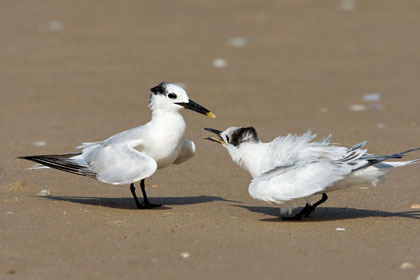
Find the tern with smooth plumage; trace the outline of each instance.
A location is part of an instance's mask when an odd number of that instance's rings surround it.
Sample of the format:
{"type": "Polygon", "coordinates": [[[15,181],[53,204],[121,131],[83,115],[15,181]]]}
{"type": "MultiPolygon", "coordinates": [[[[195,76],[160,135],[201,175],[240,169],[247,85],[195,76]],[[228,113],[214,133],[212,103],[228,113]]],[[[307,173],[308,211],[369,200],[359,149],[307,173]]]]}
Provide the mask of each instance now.
{"type": "Polygon", "coordinates": [[[104,141],[84,143],[77,148],[82,150],[78,153],[49,155],[24,156],[19,158],[33,161],[39,164],[33,168],[52,168],[67,172],[92,178],[107,183],[115,185],[129,184],[131,192],[135,201],[137,208],[144,209],[159,207],[161,204],[152,204],[148,199],[145,189],[145,179],[149,177],[159,169],[166,167],[172,164],[180,164],[193,156],[196,150],[195,145],[191,140],[185,140],[186,124],[180,112],[184,108],[189,109],[213,118],[216,116],[205,108],[191,100],[183,88],[174,84],[163,82],[151,89],[149,107],[152,112],[152,120],[144,125],[116,134],[104,141]],[[139,181],[144,199],[143,203],[139,201],[136,195],[134,184],[139,181]]]}

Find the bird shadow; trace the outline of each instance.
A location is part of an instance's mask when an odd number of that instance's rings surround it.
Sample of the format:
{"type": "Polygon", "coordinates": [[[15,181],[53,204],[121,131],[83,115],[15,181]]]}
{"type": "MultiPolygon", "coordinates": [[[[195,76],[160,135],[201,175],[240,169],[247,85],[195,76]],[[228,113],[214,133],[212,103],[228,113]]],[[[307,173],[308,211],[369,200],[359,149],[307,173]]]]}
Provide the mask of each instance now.
{"type": "MultiPolygon", "coordinates": [[[[306,222],[314,222],[325,221],[340,220],[353,219],[373,217],[397,217],[415,219],[420,219],[420,210],[416,210],[399,212],[391,212],[376,210],[349,208],[327,207],[318,207],[315,211],[311,216],[307,218],[302,218],[306,222]]],[[[260,213],[271,216],[273,216],[276,218],[263,218],[259,221],[276,222],[301,222],[298,220],[283,220],[280,218],[280,211],[278,207],[266,207],[254,206],[234,205],[232,206],[243,208],[248,210],[252,212],[260,213]]],[[[293,210],[292,216],[293,215],[302,209],[301,208],[293,210]]]]}
{"type": "MultiPolygon", "coordinates": [[[[74,203],[114,208],[125,209],[137,210],[133,197],[114,198],[102,197],[91,197],[69,196],[47,196],[42,198],[58,201],[64,201],[74,203]]],[[[150,203],[157,203],[163,205],[152,210],[164,210],[171,209],[171,207],[167,207],[167,205],[189,205],[212,202],[217,201],[221,201],[235,203],[240,203],[240,202],[231,200],[227,200],[221,197],[215,196],[192,196],[188,197],[156,197],[150,198],[150,203]]]]}

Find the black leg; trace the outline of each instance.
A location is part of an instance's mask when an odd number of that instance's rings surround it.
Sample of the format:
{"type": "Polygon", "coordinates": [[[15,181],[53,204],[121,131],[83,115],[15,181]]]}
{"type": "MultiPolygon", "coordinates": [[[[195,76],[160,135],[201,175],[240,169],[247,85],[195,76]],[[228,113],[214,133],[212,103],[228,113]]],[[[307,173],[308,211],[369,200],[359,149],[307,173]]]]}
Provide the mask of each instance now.
{"type": "Polygon", "coordinates": [[[304,208],[294,216],[288,217],[281,217],[282,220],[301,220],[302,218],[302,216],[308,217],[311,212],[312,212],[311,207],[309,204],[306,204],[304,208]]]}
{"type": "Polygon", "coordinates": [[[145,179],[141,180],[140,184],[144,199],[143,206],[143,208],[148,209],[159,207],[163,204],[153,204],[149,202],[145,189],[145,179]]]}
{"type": "Polygon", "coordinates": [[[137,208],[141,208],[141,204],[138,199],[136,195],[135,188],[133,183],[130,184],[130,189],[135,201],[137,208]]]}
{"type": "Polygon", "coordinates": [[[314,212],[316,207],[325,202],[328,198],[329,197],[325,194],[327,193],[322,193],[322,198],[318,201],[312,205],[306,204],[304,208],[298,213],[294,216],[290,217],[282,217],[283,220],[301,220],[302,218],[302,216],[309,217],[312,212],[314,212]]]}
{"type": "Polygon", "coordinates": [[[144,180],[142,180],[140,184],[144,199],[144,200],[141,204],[139,201],[136,195],[135,188],[133,182],[130,186],[130,189],[138,209],[149,209],[159,207],[162,205],[160,204],[151,204],[148,199],[145,191],[145,187],[144,180]]]}
{"type": "Polygon", "coordinates": [[[327,201],[328,197],[326,194],[327,193],[322,193],[322,197],[318,202],[314,203],[311,207],[311,211],[304,216],[308,217],[311,213],[315,211],[315,208],[326,201],[327,201]]]}

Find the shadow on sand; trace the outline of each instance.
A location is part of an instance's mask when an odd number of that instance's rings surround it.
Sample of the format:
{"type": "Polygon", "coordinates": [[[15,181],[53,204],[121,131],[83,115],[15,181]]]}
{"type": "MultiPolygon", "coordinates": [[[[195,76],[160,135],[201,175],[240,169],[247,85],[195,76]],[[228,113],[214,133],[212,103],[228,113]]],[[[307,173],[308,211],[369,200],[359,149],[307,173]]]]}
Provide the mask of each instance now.
{"type": "MultiPolygon", "coordinates": [[[[337,220],[356,219],[360,218],[377,217],[396,217],[416,219],[420,219],[420,210],[416,210],[400,212],[389,212],[377,210],[372,210],[349,208],[321,207],[315,209],[315,211],[311,216],[307,218],[303,218],[303,221],[310,222],[328,221],[337,220]]],[[[274,216],[274,218],[266,218],[260,219],[261,221],[278,222],[302,222],[300,221],[283,220],[279,219],[280,211],[278,207],[263,207],[255,206],[233,205],[236,207],[240,207],[248,210],[252,212],[260,213],[271,216],[274,216]]],[[[302,208],[298,208],[293,211],[292,215],[298,212],[302,208]]]]}
{"type": "MultiPolygon", "coordinates": [[[[89,197],[67,196],[49,196],[44,198],[59,201],[64,201],[81,204],[90,205],[100,206],[113,208],[137,210],[133,197],[116,198],[100,197],[89,197]]],[[[154,209],[155,210],[166,210],[171,208],[165,206],[172,205],[188,205],[220,201],[235,203],[241,203],[239,202],[230,200],[226,200],[221,197],[213,196],[193,196],[191,197],[155,197],[149,198],[151,203],[159,203],[163,204],[162,206],[154,209]]]]}

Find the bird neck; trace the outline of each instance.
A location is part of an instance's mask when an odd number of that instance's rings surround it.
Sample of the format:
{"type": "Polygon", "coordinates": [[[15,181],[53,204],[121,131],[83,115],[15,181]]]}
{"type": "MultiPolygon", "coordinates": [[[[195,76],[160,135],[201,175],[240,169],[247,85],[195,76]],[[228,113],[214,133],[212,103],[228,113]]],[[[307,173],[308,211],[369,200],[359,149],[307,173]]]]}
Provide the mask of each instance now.
{"type": "Polygon", "coordinates": [[[152,112],[152,119],[155,117],[170,115],[176,114],[181,115],[179,110],[181,109],[169,106],[157,106],[149,105],[149,107],[152,112]]]}
{"type": "Polygon", "coordinates": [[[174,130],[185,130],[186,126],[185,121],[182,115],[179,111],[175,110],[170,111],[166,110],[162,110],[156,109],[152,111],[152,116],[151,123],[155,124],[158,127],[167,128],[165,129],[174,130]]]}
{"type": "Polygon", "coordinates": [[[267,148],[265,143],[259,142],[251,142],[249,143],[245,143],[241,144],[237,150],[237,153],[233,154],[231,152],[232,159],[239,165],[244,169],[250,173],[253,178],[258,176],[264,172],[264,158],[265,152],[267,148]]]}

